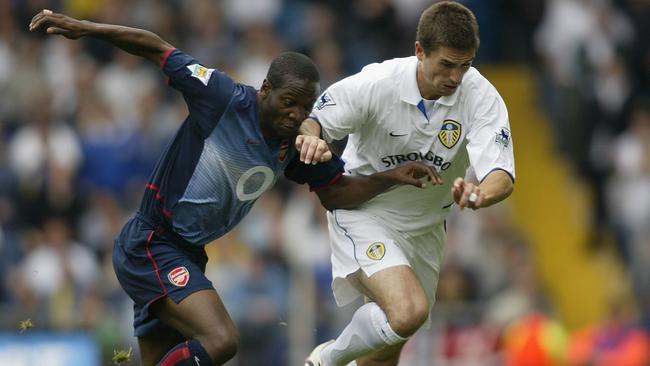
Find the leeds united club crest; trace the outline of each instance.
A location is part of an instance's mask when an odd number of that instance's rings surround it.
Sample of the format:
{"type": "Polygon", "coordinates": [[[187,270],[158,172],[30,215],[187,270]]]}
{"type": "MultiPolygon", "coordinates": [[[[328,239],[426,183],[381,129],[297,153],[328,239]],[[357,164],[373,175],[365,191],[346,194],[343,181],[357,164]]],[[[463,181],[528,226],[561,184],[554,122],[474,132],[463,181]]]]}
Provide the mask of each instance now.
{"type": "Polygon", "coordinates": [[[381,242],[375,242],[370,245],[367,250],[366,253],[369,258],[375,260],[380,260],[384,257],[386,249],[385,250],[385,245],[381,242]]]}
{"type": "Polygon", "coordinates": [[[461,128],[461,124],[453,120],[445,120],[442,125],[438,137],[439,141],[446,147],[450,149],[456,145],[460,139],[461,134],[462,132],[461,128]]]}

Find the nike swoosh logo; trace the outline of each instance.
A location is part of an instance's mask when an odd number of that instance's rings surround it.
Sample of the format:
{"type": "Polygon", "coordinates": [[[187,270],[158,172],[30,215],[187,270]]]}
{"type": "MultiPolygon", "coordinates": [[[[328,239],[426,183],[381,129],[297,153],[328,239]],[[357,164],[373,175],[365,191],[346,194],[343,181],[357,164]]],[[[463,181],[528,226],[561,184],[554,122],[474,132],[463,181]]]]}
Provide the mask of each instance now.
{"type": "Polygon", "coordinates": [[[396,137],[407,136],[407,134],[395,134],[394,132],[390,132],[389,135],[393,137],[396,137]]]}

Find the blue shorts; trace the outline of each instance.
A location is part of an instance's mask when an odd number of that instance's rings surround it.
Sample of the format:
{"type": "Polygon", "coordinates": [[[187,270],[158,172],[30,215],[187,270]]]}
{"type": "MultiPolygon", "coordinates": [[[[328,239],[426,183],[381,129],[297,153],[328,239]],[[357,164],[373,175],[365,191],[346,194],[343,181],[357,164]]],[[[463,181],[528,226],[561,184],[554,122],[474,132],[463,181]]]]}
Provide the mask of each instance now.
{"type": "Polygon", "coordinates": [[[172,234],[166,234],[164,230],[155,226],[139,214],[126,223],[115,242],[113,253],[113,264],[116,275],[122,287],[134,302],[134,324],[135,336],[139,337],[159,332],[173,330],[149,313],[149,306],[158,300],[167,297],[178,303],[191,294],[201,290],[214,288],[211,282],[205,276],[205,267],[208,259],[203,247],[193,247],[189,245],[178,245],[178,239],[174,240],[172,234]]]}

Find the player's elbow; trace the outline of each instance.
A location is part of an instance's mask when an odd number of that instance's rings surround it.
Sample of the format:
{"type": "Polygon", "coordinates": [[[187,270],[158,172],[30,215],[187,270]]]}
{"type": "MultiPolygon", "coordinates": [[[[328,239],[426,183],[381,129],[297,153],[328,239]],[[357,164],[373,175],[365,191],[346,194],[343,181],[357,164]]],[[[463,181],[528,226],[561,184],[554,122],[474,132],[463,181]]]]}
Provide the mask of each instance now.
{"type": "Polygon", "coordinates": [[[336,209],[351,209],[357,207],[361,202],[356,196],[343,192],[339,190],[329,190],[326,194],[318,193],[319,198],[322,206],[329,211],[336,209]]]}
{"type": "Polygon", "coordinates": [[[495,195],[494,196],[494,203],[500,202],[510,197],[514,190],[514,183],[510,180],[503,184],[499,190],[497,190],[495,195]]]}
{"type": "Polygon", "coordinates": [[[321,201],[322,206],[328,211],[334,211],[332,210],[336,209],[341,207],[337,207],[334,205],[330,205],[326,204],[321,201]]]}
{"type": "Polygon", "coordinates": [[[326,210],[331,211],[338,208],[343,208],[339,202],[337,202],[335,198],[328,195],[325,196],[319,195],[319,199],[321,204],[326,210]]]}
{"type": "Polygon", "coordinates": [[[337,198],[339,196],[336,189],[331,186],[327,186],[320,189],[316,190],[315,194],[316,193],[322,206],[329,211],[334,209],[341,208],[337,198]]]}
{"type": "Polygon", "coordinates": [[[508,198],[514,191],[514,182],[510,179],[500,181],[498,185],[492,186],[489,190],[485,192],[485,198],[480,207],[488,207],[500,202],[508,198]]]}
{"type": "Polygon", "coordinates": [[[504,190],[504,199],[510,196],[514,191],[514,183],[511,179],[507,185],[506,183],[506,186],[504,190]]]}

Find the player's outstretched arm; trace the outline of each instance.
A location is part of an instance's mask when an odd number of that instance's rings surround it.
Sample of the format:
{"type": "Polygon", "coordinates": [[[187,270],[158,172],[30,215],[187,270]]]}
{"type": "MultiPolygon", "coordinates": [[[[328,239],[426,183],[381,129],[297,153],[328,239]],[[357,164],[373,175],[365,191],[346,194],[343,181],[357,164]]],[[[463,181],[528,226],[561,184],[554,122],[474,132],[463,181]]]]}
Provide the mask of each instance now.
{"type": "Polygon", "coordinates": [[[140,29],[108,24],[95,23],[90,21],[80,20],[59,13],[55,13],[48,9],[44,9],[33,17],[29,26],[30,31],[34,31],[40,29],[45,29],[48,34],[58,34],[70,39],[77,39],[81,37],[91,37],[104,40],[134,55],[143,57],[157,64],[161,63],[167,51],[174,47],[152,32],[140,29]]]}
{"type": "Polygon", "coordinates": [[[460,177],[455,179],[452,189],[452,194],[455,202],[461,210],[467,207],[474,209],[490,206],[501,201],[510,196],[514,189],[514,183],[510,175],[502,170],[494,170],[485,177],[482,182],[478,185],[466,181],[460,177]]]}
{"type": "Polygon", "coordinates": [[[340,208],[353,208],[367,201],[395,185],[411,185],[420,188],[425,188],[427,183],[420,179],[426,177],[428,181],[435,185],[442,185],[443,181],[438,172],[432,167],[420,162],[412,162],[387,171],[379,172],[369,176],[343,176],[337,183],[320,190],[316,192],[323,206],[329,210],[340,208]]]}

